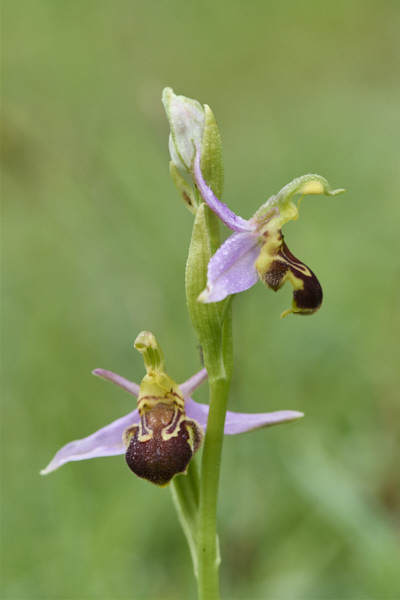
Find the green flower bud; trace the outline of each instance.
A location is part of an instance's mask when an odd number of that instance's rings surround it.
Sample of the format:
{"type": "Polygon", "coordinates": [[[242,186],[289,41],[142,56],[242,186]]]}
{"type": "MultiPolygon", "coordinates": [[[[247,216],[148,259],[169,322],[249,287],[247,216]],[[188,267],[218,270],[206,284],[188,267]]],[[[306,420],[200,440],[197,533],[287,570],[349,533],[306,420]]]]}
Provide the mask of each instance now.
{"type": "Polygon", "coordinates": [[[176,96],[171,88],[165,88],[162,95],[162,99],[170,125],[169,148],[172,161],[170,165],[170,173],[176,188],[189,210],[195,214],[201,202],[197,189],[193,189],[181,174],[179,170],[185,175],[193,175],[192,170],[196,151],[200,154],[202,171],[210,187],[221,197],[223,189],[223,172],[221,142],[218,127],[212,111],[208,105],[202,106],[198,101],[182,96],[176,96]]]}
{"type": "Polygon", "coordinates": [[[185,172],[189,173],[194,158],[195,150],[197,146],[201,147],[204,135],[205,121],[205,110],[198,101],[182,96],[176,96],[171,88],[165,88],[162,95],[162,99],[170,125],[169,148],[172,160],[178,168],[185,172]]]}

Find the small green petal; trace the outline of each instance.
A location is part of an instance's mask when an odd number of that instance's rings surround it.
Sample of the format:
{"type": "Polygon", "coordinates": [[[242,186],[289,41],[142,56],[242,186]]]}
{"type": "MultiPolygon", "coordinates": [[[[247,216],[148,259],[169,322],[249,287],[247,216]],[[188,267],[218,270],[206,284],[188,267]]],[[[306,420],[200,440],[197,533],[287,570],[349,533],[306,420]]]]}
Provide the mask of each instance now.
{"type": "Polygon", "coordinates": [[[174,184],[176,189],[183,200],[186,206],[191,213],[195,215],[197,211],[198,206],[198,202],[195,194],[193,190],[187,182],[182,176],[178,170],[174,162],[170,161],[170,173],[174,184]]]}

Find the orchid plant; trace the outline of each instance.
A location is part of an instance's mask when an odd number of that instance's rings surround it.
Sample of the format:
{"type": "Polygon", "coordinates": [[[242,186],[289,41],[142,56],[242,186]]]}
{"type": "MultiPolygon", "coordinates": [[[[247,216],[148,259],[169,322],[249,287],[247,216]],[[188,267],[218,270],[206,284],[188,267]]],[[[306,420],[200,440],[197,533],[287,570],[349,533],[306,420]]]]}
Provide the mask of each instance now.
{"type": "Polygon", "coordinates": [[[232,350],[232,300],[235,294],[246,290],[260,280],[276,292],[289,280],[293,288],[292,307],[282,314],[308,315],[318,311],[322,301],[322,289],[314,273],[290,252],[281,231],[284,224],[298,217],[298,208],[293,202],[294,195],[321,194],[333,196],[345,191],[331,189],[327,181],[319,175],[306,175],[293,181],[272,197],[248,220],[236,215],[220,200],[223,189],[223,171],[220,134],[211,108],[189,98],[175,95],[169,87],[163,91],[163,102],[170,125],[170,174],[179,194],[195,218],[186,269],[186,292],[188,311],[202,349],[204,368],[179,386],[166,372],[163,352],[155,336],[146,330],[139,334],[134,345],[142,355],[146,372],[139,385],[105,369],[94,369],[93,374],[118,386],[137,399],[136,409],[85,438],[71,442],[60,449],[42,474],[48,474],[70,461],[124,454],[128,466],[134,474],[162,488],[170,485],[174,502],[191,551],[200,600],[219,599],[219,556],[216,515],[223,436],[242,433],[299,419],[304,414],[293,410],[283,410],[270,413],[237,413],[226,410],[233,367],[232,350]],[[200,404],[190,397],[208,377],[209,404],[200,404]],[[219,233],[219,220],[234,232],[221,246],[219,233]],[[200,473],[194,456],[201,447],[202,453],[200,473]]]}

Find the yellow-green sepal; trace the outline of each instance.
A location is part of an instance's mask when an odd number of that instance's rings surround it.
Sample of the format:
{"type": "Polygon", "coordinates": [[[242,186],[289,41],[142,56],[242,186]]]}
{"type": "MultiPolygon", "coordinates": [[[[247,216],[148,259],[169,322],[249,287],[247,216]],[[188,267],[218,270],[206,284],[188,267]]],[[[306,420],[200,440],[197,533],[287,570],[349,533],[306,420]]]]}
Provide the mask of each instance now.
{"type": "Polygon", "coordinates": [[[178,193],[182,199],[185,205],[192,214],[196,214],[199,202],[194,191],[184,178],[180,173],[173,161],[171,161],[169,167],[172,180],[178,193]]]}

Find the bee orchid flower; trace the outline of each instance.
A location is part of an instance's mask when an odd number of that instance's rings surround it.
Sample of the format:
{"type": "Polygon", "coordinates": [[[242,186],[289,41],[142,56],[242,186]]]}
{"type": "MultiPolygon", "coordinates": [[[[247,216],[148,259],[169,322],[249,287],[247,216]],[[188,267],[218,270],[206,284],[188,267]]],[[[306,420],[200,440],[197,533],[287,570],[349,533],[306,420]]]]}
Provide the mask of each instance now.
{"type": "MultiPolygon", "coordinates": [[[[135,346],[144,356],[147,373],[140,385],[132,382],[112,372],[101,369],[94,370],[93,374],[116,385],[138,399],[137,408],[85,438],[70,442],[59,450],[48,466],[40,474],[48,474],[68,462],[100,457],[125,454],[127,464],[135,474],[163,487],[169,483],[173,476],[186,470],[192,456],[200,448],[207,425],[209,406],[194,401],[190,395],[207,379],[207,372],[204,368],[179,386],[165,373],[163,360],[160,349],[154,342],[155,338],[148,332],[144,332],[136,339],[135,346]]],[[[296,411],[284,410],[270,413],[259,413],[251,414],[227,412],[224,433],[228,435],[233,435],[292,421],[301,418],[304,414],[296,411]]]]}
{"type": "Polygon", "coordinates": [[[299,215],[298,208],[293,201],[295,194],[301,194],[300,202],[303,196],[309,194],[323,194],[334,197],[346,190],[332,190],[326,179],[318,175],[310,174],[295,179],[262,205],[252,218],[246,220],[232,212],[227,205],[221,202],[215,195],[204,179],[200,165],[200,150],[198,145],[192,167],[192,176],[203,200],[208,206],[233,233],[222,245],[212,257],[208,265],[207,284],[206,288],[199,297],[199,301],[206,303],[220,301],[229,295],[244,291],[251,287],[260,279],[272,290],[278,291],[287,280],[293,285],[293,296],[292,307],[281,315],[292,313],[306,315],[316,312],[322,303],[322,289],[314,273],[290,252],[281,231],[283,225],[292,219],[296,220],[299,215]]]}

